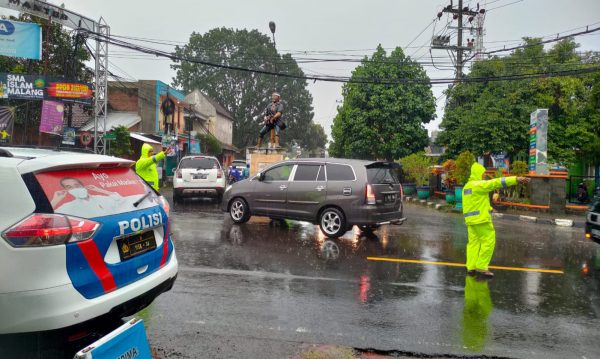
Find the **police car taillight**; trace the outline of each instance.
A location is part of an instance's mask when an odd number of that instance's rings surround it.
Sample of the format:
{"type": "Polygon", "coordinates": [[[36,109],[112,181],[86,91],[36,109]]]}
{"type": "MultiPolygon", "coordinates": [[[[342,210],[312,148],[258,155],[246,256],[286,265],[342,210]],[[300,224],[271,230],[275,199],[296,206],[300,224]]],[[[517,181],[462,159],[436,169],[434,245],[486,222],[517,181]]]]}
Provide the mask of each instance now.
{"type": "Polygon", "coordinates": [[[167,215],[168,217],[170,214],[170,205],[168,201],[166,200],[164,196],[159,196],[158,199],[161,206],[167,215]]]}
{"type": "Polygon", "coordinates": [[[99,227],[99,223],[86,219],[56,214],[33,214],[2,233],[2,237],[15,247],[33,247],[58,245],[73,242],[83,241],[92,238],[99,227]]]}

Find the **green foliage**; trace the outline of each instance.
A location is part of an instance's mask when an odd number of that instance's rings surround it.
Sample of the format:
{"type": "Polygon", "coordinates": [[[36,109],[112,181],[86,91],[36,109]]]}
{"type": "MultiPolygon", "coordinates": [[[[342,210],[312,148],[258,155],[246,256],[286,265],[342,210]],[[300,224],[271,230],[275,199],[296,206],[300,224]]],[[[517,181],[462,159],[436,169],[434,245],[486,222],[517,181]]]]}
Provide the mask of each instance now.
{"type": "Polygon", "coordinates": [[[385,159],[390,161],[422,150],[428,143],[427,131],[423,126],[435,117],[435,103],[428,77],[420,64],[405,56],[401,48],[397,48],[388,55],[379,45],[374,54],[369,58],[365,58],[352,74],[352,80],[371,79],[379,79],[390,81],[408,78],[425,82],[389,86],[358,83],[344,84],[343,91],[344,103],[339,108],[332,126],[333,141],[328,149],[332,156],[368,159],[385,159]]]}
{"type": "Polygon", "coordinates": [[[465,151],[460,153],[456,161],[456,176],[458,184],[462,185],[466,184],[470,176],[471,167],[474,162],[475,164],[475,158],[473,154],[469,151],[465,151]]]}
{"type": "Polygon", "coordinates": [[[311,152],[324,148],[327,141],[327,136],[323,128],[320,124],[314,123],[310,123],[308,130],[308,135],[304,144],[307,150],[311,152]]]}
{"type": "MultiPolygon", "coordinates": [[[[468,82],[457,85],[446,91],[448,101],[441,126],[442,130],[436,143],[447,147],[448,154],[455,155],[467,149],[477,154],[506,152],[512,157],[520,152],[528,152],[529,141],[528,136],[530,113],[539,108],[549,108],[548,153],[551,161],[562,163],[571,163],[578,157],[594,163],[600,163],[600,73],[568,77],[541,78],[515,81],[468,82]]],[[[600,61],[597,55],[589,54],[579,55],[576,51],[578,45],[570,38],[557,43],[552,49],[545,50],[539,39],[524,39],[529,47],[517,50],[508,57],[496,57],[475,62],[467,78],[479,78],[541,73],[580,69],[598,65],[600,61]]]]}
{"type": "Polygon", "coordinates": [[[201,133],[197,133],[196,138],[200,141],[202,154],[203,153],[215,156],[222,153],[222,147],[218,139],[214,135],[210,134],[201,133]]]}
{"type": "Polygon", "coordinates": [[[429,177],[431,173],[431,169],[430,168],[434,163],[433,159],[426,156],[424,152],[417,152],[404,157],[400,161],[401,164],[406,177],[405,178],[416,183],[417,186],[426,186],[429,182],[429,177]]]}
{"type": "Polygon", "coordinates": [[[130,137],[129,129],[125,126],[119,126],[114,128],[112,132],[116,135],[116,139],[111,141],[110,148],[111,154],[117,157],[126,157],[134,153],[131,148],[130,137]]]}
{"type": "Polygon", "coordinates": [[[526,162],[522,161],[514,161],[511,166],[511,168],[510,172],[511,176],[523,176],[527,174],[528,174],[528,166],[526,162]]]}
{"type": "MultiPolygon", "coordinates": [[[[217,100],[234,115],[233,141],[236,147],[242,148],[255,143],[261,126],[265,108],[271,101],[271,93],[276,90],[281,94],[284,107],[283,119],[287,126],[281,140],[290,143],[294,141],[303,147],[325,147],[326,141],[322,136],[315,139],[310,138],[313,115],[312,97],[308,91],[306,81],[297,79],[259,75],[249,72],[217,68],[184,61],[175,63],[171,66],[177,73],[172,83],[187,92],[198,89],[217,100]]],[[[255,30],[236,30],[224,28],[215,28],[204,34],[192,33],[188,45],[176,47],[175,53],[180,56],[245,68],[258,69],[301,76],[305,75],[290,54],[280,55],[268,36],[255,30]]]]}

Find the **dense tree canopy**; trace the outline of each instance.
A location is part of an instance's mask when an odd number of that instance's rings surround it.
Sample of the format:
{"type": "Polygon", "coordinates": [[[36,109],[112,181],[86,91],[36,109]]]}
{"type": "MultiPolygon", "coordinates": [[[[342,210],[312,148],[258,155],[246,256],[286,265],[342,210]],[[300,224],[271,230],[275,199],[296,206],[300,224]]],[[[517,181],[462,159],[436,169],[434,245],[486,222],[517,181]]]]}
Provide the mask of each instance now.
{"type": "Polygon", "coordinates": [[[370,59],[365,58],[352,74],[352,80],[375,79],[385,82],[391,82],[407,79],[417,80],[423,82],[392,85],[349,83],[343,86],[344,103],[339,108],[332,126],[333,141],[329,148],[330,154],[334,156],[368,159],[381,159],[394,160],[422,150],[428,143],[427,131],[423,125],[433,119],[435,111],[435,101],[425,72],[420,65],[404,55],[402,49],[397,48],[388,55],[380,45],[370,59]]]}
{"type": "MultiPolygon", "coordinates": [[[[530,113],[539,108],[549,108],[548,153],[551,160],[561,163],[569,163],[578,158],[585,158],[592,162],[600,163],[600,74],[594,74],[565,77],[551,77],[527,80],[495,81],[459,84],[447,91],[447,105],[441,127],[443,131],[438,138],[438,144],[446,146],[450,155],[455,155],[465,149],[477,154],[506,152],[512,156],[527,153],[529,146],[528,136],[530,113]]],[[[483,78],[512,75],[560,72],[598,65],[599,59],[590,54],[579,54],[576,50],[578,46],[572,39],[563,40],[546,51],[538,39],[525,39],[527,46],[506,57],[482,60],[474,63],[467,78],[483,78]]]]}
{"type": "MultiPolygon", "coordinates": [[[[218,101],[233,114],[236,120],[233,133],[235,146],[244,147],[255,143],[262,123],[262,114],[270,100],[271,93],[276,90],[281,94],[284,107],[284,120],[288,127],[283,136],[283,141],[287,143],[294,141],[303,147],[310,147],[312,140],[310,134],[314,126],[313,119],[312,97],[308,91],[306,81],[242,71],[225,69],[185,61],[176,63],[171,67],[176,70],[174,85],[182,88],[186,92],[198,89],[218,101]]],[[[209,62],[245,68],[279,72],[303,76],[303,72],[290,54],[280,55],[275,48],[269,37],[255,30],[236,30],[224,28],[216,28],[204,34],[193,33],[187,45],[175,49],[176,54],[183,57],[200,59],[209,62]]],[[[321,139],[320,147],[325,146],[325,141],[321,139]]]]}

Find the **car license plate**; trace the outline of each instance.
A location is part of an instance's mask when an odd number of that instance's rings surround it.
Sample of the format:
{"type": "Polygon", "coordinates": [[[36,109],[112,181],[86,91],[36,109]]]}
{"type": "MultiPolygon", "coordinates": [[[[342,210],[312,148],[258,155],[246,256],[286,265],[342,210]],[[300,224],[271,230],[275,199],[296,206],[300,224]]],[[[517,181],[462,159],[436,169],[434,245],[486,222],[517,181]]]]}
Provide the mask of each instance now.
{"type": "Polygon", "coordinates": [[[396,195],[394,194],[386,194],[384,198],[384,201],[387,202],[395,202],[396,198],[396,195]]]}
{"type": "Polygon", "coordinates": [[[207,178],[207,174],[194,174],[193,177],[193,179],[205,179],[207,178]]]}
{"type": "Polygon", "coordinates": [[[156,243],[153,230],[131,235],[117,240],[117,245],[119,250],[119,254],[122,261],[152,250],[156,248],[156,243]]]}
{"type": "Polygon", "coordinates": [[[591,230],[592,236],[599,238],[600,238],[600,230],[596,229],[593,229],[591,230]]]}

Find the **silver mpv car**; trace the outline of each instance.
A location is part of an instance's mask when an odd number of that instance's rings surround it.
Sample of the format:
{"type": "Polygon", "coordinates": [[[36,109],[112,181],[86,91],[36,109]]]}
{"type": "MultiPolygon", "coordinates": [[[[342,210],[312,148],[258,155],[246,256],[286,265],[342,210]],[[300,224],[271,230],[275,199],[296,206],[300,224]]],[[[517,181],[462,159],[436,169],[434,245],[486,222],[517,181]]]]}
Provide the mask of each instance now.
{"type": "Polygon", "coordinates": [[[275,219],[291,219],[319,224],[324,234],[332,238],[338,238],[357,224],[363,231],[371,231],[383,224],[401,224],[406,220],[403,216],[402,188],[394,172],[395,164],[387,162],[324,158],[290,160],[276,163],[255,176],[227,187],[222,204],[222,210],[229,213],[234,223],[243,223],[248,221],[252,215],[269,217],[275,219]]]}

